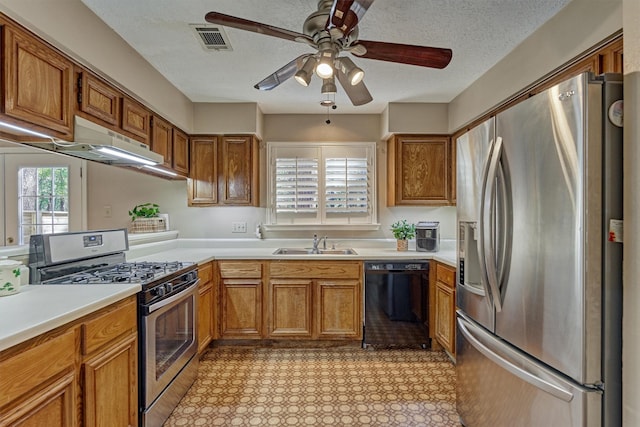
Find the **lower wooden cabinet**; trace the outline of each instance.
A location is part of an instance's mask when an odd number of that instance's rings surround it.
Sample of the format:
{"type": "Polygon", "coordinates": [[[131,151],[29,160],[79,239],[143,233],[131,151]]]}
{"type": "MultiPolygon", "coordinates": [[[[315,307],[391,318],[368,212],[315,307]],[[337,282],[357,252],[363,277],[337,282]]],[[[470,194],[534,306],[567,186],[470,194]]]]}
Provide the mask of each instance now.
{"type": "Polygon", "coordinates": [[[318,262],[298,261],[275,261],[269,264],[269,275],[267,303],[267,338],[351,340],[362,339],[362,299],[361,295],[362,283],[362,266],[360,262],[346,261],[322,261],[318,262]]]}
{"type": "Polygon", "coordinates": [[[138,362],[137,349],[137,333],[136,331],[99,352],[83,364],[84,388],[83,392],[84,414],[84,426],[132,426],[137,425],[138,410],[137,387],[137,366],[138,362]]]}
{"type": "Polygon", "coordinates": [[[262,274],[262,263],[247,261],[225,261],[218,264],[220,280],[220,337],[226,339],[259,339],[263,337],[262,331],[263,327],[262,304],[263,287],[262,274]]]}
{"type": "Polygon", "coordinates": [[[455,355],[455,273],[455,269],[437,262],[432,262],[431,268],[435,270],[435,274],[431,276],[435,278],[435,284],[434,293],[435,301],[432,307],[435,312],[435,325],[434,330],[436,339],[451,355],[455,355]]]}
{"type": "Polygon", "coordinates": [[[202,353],[208,347],[214,336],[214,327],[215,289],[213,277],[213,263],[210,262],[198,267],[198,274],[200,281],[198,291],[198,301],[197,305],[198,317],[198,353],[202,353]]]}
{"type": "Polygon", "coordinates": [[[268,311],[270,320],[268,333],[269,337],[312,338],[312,296],[313,282],[309,279],[272,279],[270,282],[268,299],[269,303],[268,311]]]}
{"type": "Polygon", "coordinates": [[[136,297],[132,296],[62,327],[15,346],[0,353],[0,425],[71,427],[79,425],[92,426],[138,426],[138,353],[136,297]]]}
{"type": "Polygon", "coordinates": [[[361,291],[361,282],[357,280],[317,280],[316,320],[317,334],[318,338],[340,339],[345,338],[362,339],[362,317],[360,308],[362,304],[361,291]]]}

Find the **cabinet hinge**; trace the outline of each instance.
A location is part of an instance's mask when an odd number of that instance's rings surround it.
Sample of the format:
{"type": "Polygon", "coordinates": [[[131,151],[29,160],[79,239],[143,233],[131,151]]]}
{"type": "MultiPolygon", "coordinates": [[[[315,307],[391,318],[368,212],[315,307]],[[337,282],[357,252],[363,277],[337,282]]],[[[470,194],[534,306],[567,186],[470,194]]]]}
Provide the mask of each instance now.
{"type": "Polygon", "coordinates": [[[77,80],[77,90],[78,88],[77,95],[77,100],[78,104],[81,104],[82,102],[82,78],[80,75],[77,80]]]}

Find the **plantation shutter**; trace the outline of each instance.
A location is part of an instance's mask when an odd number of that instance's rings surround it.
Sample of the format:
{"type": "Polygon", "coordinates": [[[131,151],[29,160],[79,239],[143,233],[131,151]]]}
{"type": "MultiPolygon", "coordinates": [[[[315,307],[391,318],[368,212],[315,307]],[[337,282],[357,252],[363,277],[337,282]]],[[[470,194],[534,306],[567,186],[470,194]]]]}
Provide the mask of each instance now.
{"type": "Polygon", "coordinates": [[[369,192],[369,171],[367,158],[346,158],[327,158],[325,162],[325,208],[327,213],[367,213],[370,205],[369,192]]]}
{"type": "Polygon", "coordinates": [[[318,208],[318,159],[310,158],[276,158],[275,165],[275,204],[276,212],[280,213],[291,212],[316,212],[318,208]]]}

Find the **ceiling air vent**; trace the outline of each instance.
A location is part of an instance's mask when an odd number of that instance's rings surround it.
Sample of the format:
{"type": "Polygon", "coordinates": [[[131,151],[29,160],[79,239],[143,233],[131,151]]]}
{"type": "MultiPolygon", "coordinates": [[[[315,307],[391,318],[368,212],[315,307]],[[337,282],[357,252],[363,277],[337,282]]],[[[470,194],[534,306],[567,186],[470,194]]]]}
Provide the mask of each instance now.
{"type": "Polygon", "coordinates": [[[232,51],[232,47],[228,41],[228,38],[223,28],[220,26],[208,24],[190,24],[190,26],[195,33],[202,46],[205,50],[228,51],[232,51]]]}

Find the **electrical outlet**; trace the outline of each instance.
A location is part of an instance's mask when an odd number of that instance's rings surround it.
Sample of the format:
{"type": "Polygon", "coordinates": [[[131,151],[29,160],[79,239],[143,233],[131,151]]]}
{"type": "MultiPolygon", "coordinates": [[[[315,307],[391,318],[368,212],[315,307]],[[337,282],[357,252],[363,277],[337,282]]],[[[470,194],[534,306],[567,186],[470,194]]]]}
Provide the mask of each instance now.
{"type": "Polygon", "coordinates": [[[111,205],[107,205],[103,206],[103,214],[105,218],[111,218],[112,216],[112,209],[111,205]]]}
{"type": "Polygon", "coordinates": [[[247,231],[247,223],[245,222],[232,222],[231,226],[231,232],[234,233],[246,233],[247,231]]]}

